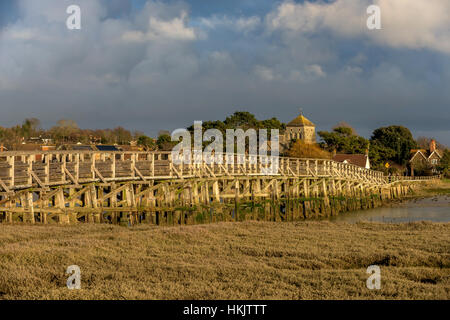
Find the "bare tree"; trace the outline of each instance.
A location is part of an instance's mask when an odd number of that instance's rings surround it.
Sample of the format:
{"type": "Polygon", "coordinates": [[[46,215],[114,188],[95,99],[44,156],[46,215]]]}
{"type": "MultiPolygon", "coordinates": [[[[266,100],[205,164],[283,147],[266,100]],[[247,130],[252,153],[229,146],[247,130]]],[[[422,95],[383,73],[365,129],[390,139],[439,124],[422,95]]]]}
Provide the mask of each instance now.
{"type": "Polygon", "coordinates": [[[333,130],[339,128],[347,128],[351,129],[352,135],[357,135],[357,132],[356,131],[351,125],[344,121],[340,121],[339,123],[332,128],[333,130]]]}
{"type": "Polygon", "coordinates": [[[58,121],[56,126],[51,129],[51,131],[54,136],[57,140],[62,140],[63,143],[69,141],[71,137],[74,138],[74,136],[78,131],[79,133],[79,128],[77,124],[74,120],[66,119],[62,119],[58,121]]]}

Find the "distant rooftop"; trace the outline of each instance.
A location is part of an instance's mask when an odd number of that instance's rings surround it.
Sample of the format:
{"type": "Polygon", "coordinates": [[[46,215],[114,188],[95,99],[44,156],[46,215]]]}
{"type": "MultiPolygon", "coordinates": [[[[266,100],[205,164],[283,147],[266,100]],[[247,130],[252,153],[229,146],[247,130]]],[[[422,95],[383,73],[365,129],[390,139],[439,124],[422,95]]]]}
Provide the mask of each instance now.
{"type": "Polygon", "coordinates": [[[367,160],[367,156],[363,154],[336,154],[333,158],[334,161],[340,162],[347,163],[359,166],[364,168],[366,166],[367,160]]]}
{"type": "Polygon", "coordinates": [[[116,146],[112,145],[96,145],[96,148],[100,151],[120,151],[116,146]]]}
{"type": "Polygon", "coordinates": [[[79,151],[92,151],[94,150],[92,146],[88,145],[74,145],[70,147],[69,148],[69,149],[79,151]]]}

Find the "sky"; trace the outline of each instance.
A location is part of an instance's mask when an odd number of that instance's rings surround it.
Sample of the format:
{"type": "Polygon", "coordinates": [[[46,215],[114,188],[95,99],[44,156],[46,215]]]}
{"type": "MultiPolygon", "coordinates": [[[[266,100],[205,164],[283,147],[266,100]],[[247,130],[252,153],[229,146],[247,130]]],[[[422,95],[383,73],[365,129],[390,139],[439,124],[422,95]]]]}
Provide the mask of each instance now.
{"type": "Polygon", "coordinates": [[[236,111],[250,111],[259,119],[276,117],[285,123],[297,116],[301,107],[306,116],[317,125],[317,130],[329,130],[340,121],[345,121],[354,127],[359,134],[369,138],[375,128],[390,125],[404,125],[416,136],[432,137],[450,146],[450,0],[355,0],[313,1],[223,0],[161,1],[139,0],[0,0],[0,125],[9,127],[22,122],[24,118],[37,117],[47,129],[61,119],[74,119],[81,128],[110,128],[121,126],[155,136],[161,130],[172,130],[192,125],[194,121],[221,120],[236,111]],[[68,30],[66,8],[73,3],[81,7],[81,30],[68,30]],[[368,30],[366,8],[373,3],[381,8],[381,30],[368,30]]]}

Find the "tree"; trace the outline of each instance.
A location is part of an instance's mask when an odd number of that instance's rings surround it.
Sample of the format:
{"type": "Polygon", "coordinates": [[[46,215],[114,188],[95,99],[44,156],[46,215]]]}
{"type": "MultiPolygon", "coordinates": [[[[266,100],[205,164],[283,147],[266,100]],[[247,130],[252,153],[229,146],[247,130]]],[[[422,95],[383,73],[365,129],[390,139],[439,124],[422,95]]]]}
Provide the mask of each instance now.
{"type": "Polygon", "coordinates": [[[350,154],[358,154],[365,153],[369,146],[369,141],[362,137],[353,134],[354,130],[348,127],[335,127],[332,132],[323,131],[317,132],[323,141],[324,148],[331,152],[332,151],[336,150],[336,152],[350,154]]]}
{"type": "Polygon", "coordinates": [[[20,142],[20,136],[17,132],[17,131],[10,128],[4,128],[0,127],[0,145],[3,144],[8,150],[12,150],[14,145],[20,142]]]}
{"type": "Polygon", "coordinates": [[[156,148],[156,144],[154,140],[154,139],[144,135],[140,135],[137,140],[137,144],[141,146],[143,146],[149,150],[153,150],[156,148]]]}
{"type": "MultiPolygon", "coordinates": [[[[416,141],[418,148],[423,149],[429,149],[430,144],[431,140],[435,140],[436,139],[421,136],[417,138],[416,141]]],[[[447,149],[447,147],[437,141],[436,140],[436,145],[437,149],[443,150],[447,149]]]]}
{"type": "Polygon", "coordinates": [[[173,141],[172,142],[171,136],[166,134],[165,134],[158,136],[157,143],[158,149],[164,151],[169,151],[178,143],[173,141]]]}
{"type": "Polygon", "coordinates": [[[22,133],[23,137],[27,139],[35,135],[40,128],[40,120],[36,118],[29,118],[25,119],[22,125],[22,133]]]}
{"type": "Polygon", "coordinates": [[[378,158],[383,161],[390,160],[395,162],[401,165],[405,165],[410,159],[410,151],[418,146],[417,144],[408,128],[395,125],[386,127],[379,128],[374,131],[370,140],[371,142],[371,153],[374,158],[378,158]],[[378,155],[374,155],[375,151],[382,153],[378,155]],[[377,150],[372,150],[374,145],[377,150]]]}
{"type": "Polygon", "coordinates": [[[226,118],[224,122],[224,123],[227,127],[228,128],[240,128],[244,129],[249,128],[257,128],[258,126],[258,121],[253,114],[252,114],[248,112],[237,111],[232,115],[226,118]]]}
{"type": "MultiPolygon", "coordinates": [[[[228,127],[227,127],[224,122],[220,121],[221,120],[218,120],[214,121],[208,121],[202,122],[202,132],[203,132],[209,129],[217,129],[221,131],[224,136],[228,127]]],[[[194,133],[194,126],[192,125],[187,128],[187,129],[189,132],[194,133]]]]}
{"type": "Polygon", "coordinates": [[[75,133],[79,130],[78,126],[75,121],[68,119],[62,119],[57,122],[57,125],[50,130],[52,135],[54,136],[55,140],[63,142],[63,143],[69,141],[75,142],[72,138],[75,133]]]}
{"type": "Polygon", "coordinates": [[[450,178],[450,150],[448,149],[447,148],[444,152],[442,159],[440,161],[438,168],[438,170],[440,170],[446,178],[450,178]]]}
{"type": "Polygon", "coordinates": [[[346,128],[350,129],[351,135],[355,135],[356,137],[357,133],[356,130],[349,124],[348,123],[344,121],[340,121],[337,125],[332,128],[333,130],[339,128],[346,128]]]}
{"type": "MultiPolygon", "coordinates": [[[[239,128],[243,130],[254,129],[256,130],[261,129],[267,129],[267,139],[271,140],[271,129],[285,130],[285,125],[280,121],[274,117],[270,119],[260,121],[256,119],[254,115],[248,112],[237,111],[233,113],[233,115],[227,117],[225,121],[216,120],[214,121],[206,121],[202,123],[202,130],[203,132],[209,129],[217,129],[221,132],[224,137],[223,142],[223,147],[225,151],[226,145],[226,141],[225,137],[227,129],[235,129],[239,128]]],[[[194,126],[192,125],[186,129],[192,134],[194,133],[194,126]]],[[[203,142],[204,147],[212,142],[203,142]]],[[[248,142],[246,138],[246,150],[248,150],[248,142]]],[[[258,142],[259,144],[259,135],[257,135],[258,142]]],[[[194,140],[192,136],[192,144],[194,140]]]]}
{"type": "Polygon", "coordinates": [[[118,126],[120,127],[115,128],[112,133],[115,138],[115,142],[120,145],[125,145],[129,144],[132,139],[132,135],[130,131],[123,128],[124,127],[118,126]]]}
{"type": "Polygon", "coordinates": [[[285,130],[286,127],[287,126],[276,118],[274,116],[273,118],[265,120],[260,121],[259,126],[261,128],[270,130],[271,129],[285,130]]]}
{"type": "Polygon", "coordinates": [[[395,150],[388,148],[384,146],[380,143],[376,141],[372,141],[370,144],[369,155],[370,160],[372,169],[378,170],[380,171],[387,172],[385,165],[385,164],[388,160],[393,159],[395,158],[396,154],[395,150]]]}

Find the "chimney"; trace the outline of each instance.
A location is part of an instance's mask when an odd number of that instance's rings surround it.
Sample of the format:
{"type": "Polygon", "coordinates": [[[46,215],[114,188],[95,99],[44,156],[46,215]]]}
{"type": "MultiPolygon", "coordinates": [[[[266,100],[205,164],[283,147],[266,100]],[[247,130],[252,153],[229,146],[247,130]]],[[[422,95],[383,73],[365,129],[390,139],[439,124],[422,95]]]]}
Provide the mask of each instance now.
{"type": "Polygon", "coordinates": [[[434,152],[436,149],[436,142],[433,138],[430,142],[429,148],[430,154],[434,152]]]}

